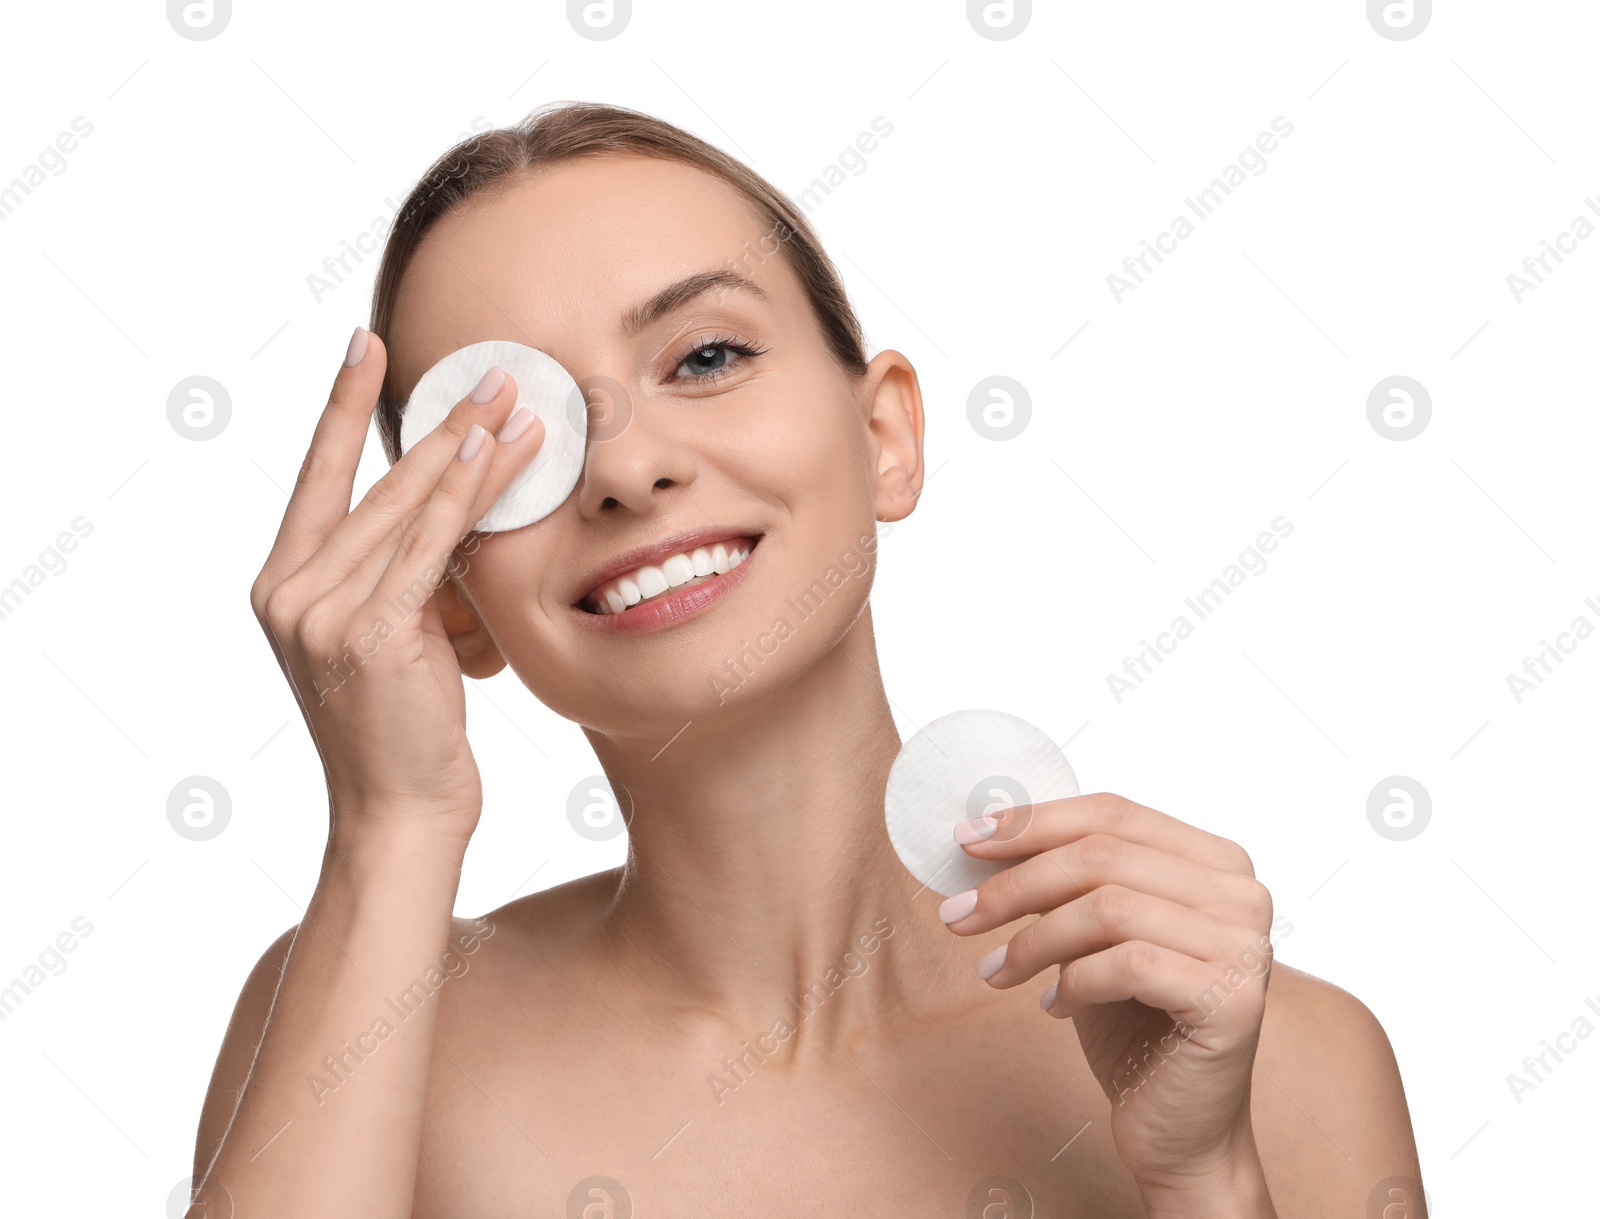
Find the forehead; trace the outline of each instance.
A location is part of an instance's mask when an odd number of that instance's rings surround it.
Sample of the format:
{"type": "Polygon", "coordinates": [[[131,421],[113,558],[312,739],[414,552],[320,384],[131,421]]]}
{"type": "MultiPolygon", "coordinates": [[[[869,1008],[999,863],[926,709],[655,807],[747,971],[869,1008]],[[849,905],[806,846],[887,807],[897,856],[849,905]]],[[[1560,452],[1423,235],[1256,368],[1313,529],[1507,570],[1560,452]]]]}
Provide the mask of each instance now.
{"type": "Polygon", "coordinates": [[[395,390],[405,396],[430,366],[449,352],[483,339],[504,338],[544,347],[557,357],[581,336],[620,338],[624,313],[673,281],[701,271],[734,268],[776,296],[799,288],[783,258],[770,256],[777,243],[755,204],[731,185],[709,173],[681,163],[631,155],[588,156],[522,174],[473,197],[434,224],[417,249],[401,283],[388,341],[395,390]]]}

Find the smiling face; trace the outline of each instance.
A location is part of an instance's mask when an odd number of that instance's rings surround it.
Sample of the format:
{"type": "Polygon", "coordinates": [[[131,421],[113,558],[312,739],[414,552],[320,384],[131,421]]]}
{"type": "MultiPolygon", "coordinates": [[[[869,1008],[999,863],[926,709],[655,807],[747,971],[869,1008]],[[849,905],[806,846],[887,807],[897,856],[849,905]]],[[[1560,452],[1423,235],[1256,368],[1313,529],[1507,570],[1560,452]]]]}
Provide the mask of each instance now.
{"type": "Polygon", "coordinates": [[[431,228],[406,271],[387,341],[397,388],[406,395],[434,361],[481,339],[509,339],[541,348],[615,406],[592,422],[583,469],[574,492],[551,514],[524,529],[468,537],[454,582],[466,613],[446,613],[467,673],[483,677],[507,662],[541,701],[579,724],[625,735],[675,731],[686,720],[738,714],[792,682],[844,638],[865,607],[875,565],[876,523],[906,516],[921,486],[922,413],[915,373],[899,352],[880,352],[862,378],[845,373],[831,357],[804,288],[754,204],[720,178],[678,162],[630,155],[579,158],[523,175],[470,199],[431,228]]]}

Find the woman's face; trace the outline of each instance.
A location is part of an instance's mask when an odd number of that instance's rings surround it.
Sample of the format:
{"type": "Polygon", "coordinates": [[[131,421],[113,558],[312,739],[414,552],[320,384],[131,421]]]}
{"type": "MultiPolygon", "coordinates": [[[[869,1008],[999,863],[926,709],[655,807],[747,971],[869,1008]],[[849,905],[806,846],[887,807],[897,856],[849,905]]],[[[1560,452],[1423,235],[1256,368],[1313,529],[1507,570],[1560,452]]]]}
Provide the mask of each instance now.
{"type": "Polygon", "coordinates": [[[467,614],[446,614],[468,672],[481,677],[507,662],[542,702],[581,725],[626,735],[676,730],[687,720],[739,714],[792,682],[839,642],[865,608],[875,564],[876,522],[908,514],[921,484],[921,408],[914,371],[898,352],[881,352],[861,379],[843,372],[829,356],[817,319],[774,234],[744,197],[719,179],[681,163],[634,156],[587,157],[521,177],[510,187],[475,197],[431,229],[406,272],[388,341],[397,388],[405,395],[444,354],[480,340],[510,339],[546,350],[581,384],[606,386],[616,405],[604,426],[593,415],[583,468],[574,492],[552,514],[524,529],[470,536],[457,553],[454,582],[467,614]],[[617,614],[593,613],[596,590],[620,587],[605,575],[631,552],[691,535],[708,549],[720,538],[750,554],[729,576],[704,578],[617,614]],[[727,278],[704,289],[663,301],[663,291],[710,272],[727,278]]]}

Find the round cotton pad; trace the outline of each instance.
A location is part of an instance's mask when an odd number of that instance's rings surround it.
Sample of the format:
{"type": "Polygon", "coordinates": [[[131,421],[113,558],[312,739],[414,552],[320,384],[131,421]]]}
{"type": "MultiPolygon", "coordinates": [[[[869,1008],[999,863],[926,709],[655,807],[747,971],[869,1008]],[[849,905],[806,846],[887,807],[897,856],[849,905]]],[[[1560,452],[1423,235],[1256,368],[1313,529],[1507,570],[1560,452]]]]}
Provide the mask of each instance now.
{"type": "Polygon", "coordinates": [[[1073,769],[1050,737],[1026,721],[1001,711],[959,710],[935,719],[904,743],[892,765],[886,790],[885,811],[890,840],[905,867],[926,886],[947,897],[966,890],[1016,862],[975,860],[953,838],[955,826],[962,820],[976,821],[986,813],[1001,818],[998,835],[1009,836],[1021,828],[1007,823],[1006,811],[1019,806],[1080,795],[1073,769]]]}
{"type": "Polygon", "coordinates": [[[490,340],[463,347],[443,357],[422,376],[401,412],[400,447],[402,455],[441,423],[461,400],[468,396],[490,366],[498,365],[516,381],[518,406],[528,406],[544,423],[545,437],[537,454],[472,528],[486,533],[520,529],[548,515],[567,498],[577,483],[583,464],[587,434],[587,408],[582,390],[562,366],[543,351],[512,341],[490,340]]]}

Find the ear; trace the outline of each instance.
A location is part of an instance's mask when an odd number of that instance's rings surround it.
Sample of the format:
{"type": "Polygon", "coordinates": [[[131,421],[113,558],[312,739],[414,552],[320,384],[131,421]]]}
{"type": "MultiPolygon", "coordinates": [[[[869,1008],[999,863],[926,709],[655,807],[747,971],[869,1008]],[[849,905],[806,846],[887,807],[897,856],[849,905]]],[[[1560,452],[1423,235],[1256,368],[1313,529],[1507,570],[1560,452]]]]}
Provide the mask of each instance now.
{"type": "Polygon", "coordinates": [[[480,680],[494,675],[506,666],[507,661],[487,631],[470,601],[458,587],[455,577],[449,576],[441,583],[433,597],[464,675],[480,680]]]}
{"type": "Polygon", "coordinates": [[[876,443],[876,476],[874,484],[874,507],[877,520],[889,522],[902,520],[913,510],[922,488],[924,468],[922,454],[924,419],[920,389],[915,369],[903,353],[890,349],[879,352],[869,363],[862,390],[868,428],[876,443]]]}

